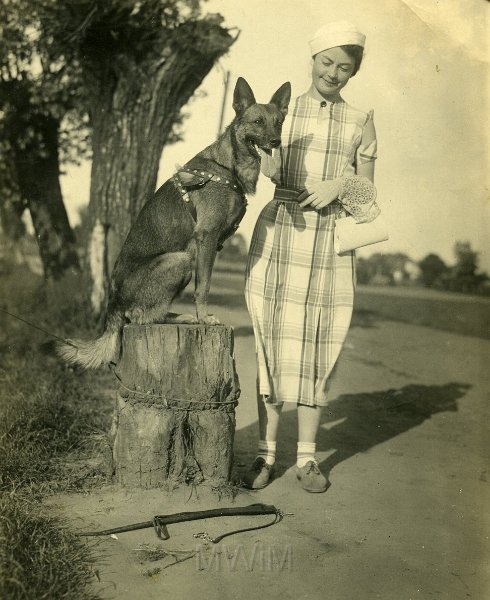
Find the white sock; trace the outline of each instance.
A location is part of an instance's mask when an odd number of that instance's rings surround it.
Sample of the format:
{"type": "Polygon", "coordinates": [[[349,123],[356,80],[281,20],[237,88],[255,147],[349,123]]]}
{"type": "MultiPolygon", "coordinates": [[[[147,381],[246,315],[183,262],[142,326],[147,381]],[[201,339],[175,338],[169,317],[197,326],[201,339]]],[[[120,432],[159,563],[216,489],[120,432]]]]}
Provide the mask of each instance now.
{"type": "Polygon", "coordinates": [[[309,461],[317,462],[315,457],[316,447],[316,443],[302,442],[297,442],[297,466],[301,468],[309,461]]]}
{"type": "Polygon", "coordinates": [[[268,465],[272,465],[275,463],[276,449],[276,441],[259,440],[258,444],[258,448],[257,457],[262,457],[268,465]]]}

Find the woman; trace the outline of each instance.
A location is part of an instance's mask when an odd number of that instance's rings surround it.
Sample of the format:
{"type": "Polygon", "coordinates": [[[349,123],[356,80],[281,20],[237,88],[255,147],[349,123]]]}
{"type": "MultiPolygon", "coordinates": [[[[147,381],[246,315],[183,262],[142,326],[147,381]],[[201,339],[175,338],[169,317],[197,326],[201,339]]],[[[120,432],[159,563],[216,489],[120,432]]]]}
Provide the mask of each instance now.
{"type": "Polygon", "coordinates": [[[310,90],[292,101],[283,127],[282,146],[272,158],[262,154],[262,170],[276,185],[274,198],[263,210],[256,224],[251,243],[246,273],[246,298],[254,329],[258,366],[257,389],[259,424],[258,454],[251,468],[244,476],[244,486],[258,490],[269,483],[273,475],[278,428],[283,402],[296,402],[298,412],[298,436],[296,474],[302,488],[309,492],[324,492],[330,483],[320,470],[315,455],[322,406],[326,404],[330,377],[349,328],[352,312],[355,281],[354,252],[338,256],[334,250],[334,224],[337,217],[352,214],[358,222],[370,220],[378,214],[373,183],[376,140],[372,114],[355,109],[342,99],[340,92],[360,68],[366,37],[348,22],[335,22],[320,28],[309,43],[313,62],[310,90]]]}

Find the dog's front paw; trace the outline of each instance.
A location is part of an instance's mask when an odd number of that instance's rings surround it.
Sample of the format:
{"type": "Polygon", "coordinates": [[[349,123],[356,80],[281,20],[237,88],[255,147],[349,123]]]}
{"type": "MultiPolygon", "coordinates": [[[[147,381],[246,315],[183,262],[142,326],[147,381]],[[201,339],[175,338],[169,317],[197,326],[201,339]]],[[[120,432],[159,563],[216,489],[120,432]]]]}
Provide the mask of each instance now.
{"type": "Polygon", "coordinates": [[[220,322],[218,318],[213,315],[208,315],[199,320],[200,322],[206,325],[216,325],[220,324],[220,322]]]}
{"type": "Polygon", "coordinates": [[[190,314],[185,314],[167,313],[166,317],[164,322],[168,324],[197,324],[199,321],[194,315],[190,314]]]}

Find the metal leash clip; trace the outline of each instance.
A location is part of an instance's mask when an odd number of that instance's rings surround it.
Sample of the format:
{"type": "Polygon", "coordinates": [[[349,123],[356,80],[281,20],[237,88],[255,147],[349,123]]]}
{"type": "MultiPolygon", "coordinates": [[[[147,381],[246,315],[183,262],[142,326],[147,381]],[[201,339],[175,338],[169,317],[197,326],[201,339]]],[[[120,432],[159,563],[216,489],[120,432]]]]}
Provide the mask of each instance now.
{"type": "Polygon", "coordinates": [[[213,542],[213,538],[206,532],[200,532],[198,533],[193,534],[193,535],[194,538],[201,539],[208,542],[213,542]]]}

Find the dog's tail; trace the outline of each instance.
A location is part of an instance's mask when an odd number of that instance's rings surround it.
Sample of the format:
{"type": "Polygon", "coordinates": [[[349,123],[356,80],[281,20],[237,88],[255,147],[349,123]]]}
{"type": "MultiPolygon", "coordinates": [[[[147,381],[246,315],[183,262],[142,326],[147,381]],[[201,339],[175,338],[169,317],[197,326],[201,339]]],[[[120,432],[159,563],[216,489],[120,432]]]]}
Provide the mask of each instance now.
{"type": "Polygon", "coordinates": [[[108,317],[105,329],[102,335],[94,340],[85,341],[77,339],[69,340],[65,342],[56,342],[55,347],[56,354],[64,361],[69,364],[78,365],[86,369],[94,369],[106,364],[117,361],[120,352],[121,334],[124,319],[122,313],[113,313],[108,317]]]}

